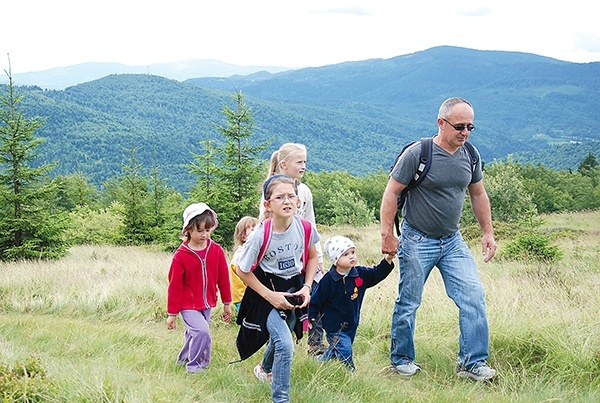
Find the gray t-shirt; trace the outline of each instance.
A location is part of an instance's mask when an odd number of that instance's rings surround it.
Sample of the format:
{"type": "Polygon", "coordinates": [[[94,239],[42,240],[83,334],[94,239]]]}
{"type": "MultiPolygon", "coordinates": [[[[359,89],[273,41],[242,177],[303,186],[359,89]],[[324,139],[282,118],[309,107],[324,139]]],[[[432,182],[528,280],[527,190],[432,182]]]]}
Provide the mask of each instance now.
{"type": "MultiPolygon", "coordinates": [[[[304,266],[302,260],[304,245],[304,230],[299,217],[295,216],[292,223],[284,233],[272,233],[271,239],[267,248],[264,256],[260,263],[261,268],[266,272],[274,274],[285,279],[288,279],[300,273],[304,266]]],[[[243,272],[250,272],[252,265],[256,262],[263,242],[264,234],[264,222],[260,222],[255,228],[248,238],[244,245],[243,250],[238,260],[238,265],[243,272]]],[[[312,233],[310,238],[309,247],[320,241],[320,237],[314,225],[312,225],[312,233]]]]}
{"type": "MultiPolygon", "coordinates": [[[[408,192],[407,198],[401,215],[414,227],[430,237],[437,238],[449,235],[457,231],[464,203],[466,190],[468,185],[480,181],[483,177],[480,158],[474,173],[471,175],[471,160],[465,147],[460,148],[452,155],[434,142],[432,160],[429,172],[420,184],[408,192]]],[[[414,176],[419,162],[421,146],[419,140],[404,152],[389,175],[406,186],[414,176]]]]}

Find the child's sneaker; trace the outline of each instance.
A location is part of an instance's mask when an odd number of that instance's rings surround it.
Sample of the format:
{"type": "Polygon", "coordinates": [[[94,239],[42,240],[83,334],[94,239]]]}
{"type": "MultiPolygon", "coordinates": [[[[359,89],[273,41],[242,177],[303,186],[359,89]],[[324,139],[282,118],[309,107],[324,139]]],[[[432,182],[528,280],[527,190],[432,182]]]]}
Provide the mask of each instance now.
{"type": "Polygon", "coordinates": [[[254,374],[258,380],[262,382],[266,382],[267,381],[271,383],[272,383],[272,373],[266,373],[263,369],[260,363],[254,368],[254,374]]]}
{"type": "Polygon", "coordinates": [[[486,364],[484,364],[479,366],[468,369],[459,367],[457,370],[457,374],[459,377],[472,379],[478,381],[486,381],[490,380],[496,376],[497,372],[496,370],[490,367],[486,364]]]}

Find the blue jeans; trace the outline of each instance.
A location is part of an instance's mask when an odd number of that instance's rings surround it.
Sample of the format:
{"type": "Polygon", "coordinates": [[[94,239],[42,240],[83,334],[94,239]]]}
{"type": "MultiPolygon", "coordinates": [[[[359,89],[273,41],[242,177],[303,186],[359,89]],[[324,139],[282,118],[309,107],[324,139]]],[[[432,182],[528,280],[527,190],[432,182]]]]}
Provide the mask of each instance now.
{"type": "Polygon", "coordinates": [[[288,317],[287,321],[282,318],[277,309],[272,309],[267,319],[266,326],[270,336],[261,364],[262,367],[265,372],[272,372],[272,398],[273,402],[289,402],[290,380],[292,358],[294,351],[294,344],[291,331],[295,322],[295,317],[288,317]]]}
{"type": "Polygon", "coordinates": [[[329,346],[325,353],[317,359],[320,361],[326,361],[332,359],[337,359],[346,365],[350,370],[354,370],[354,365],[352,357],[352,345],[355,332],[351,334],[344,332],[338,332],[334,333],[327,333],[327,339],[329,346]]]}
{"type": "Polygon", "coordinates": [[[459,326],[460,330],[459,343],[458,366],[468,368],[480,366],[487,360],[489,351],[489,335],[483,286],[478,275],[474,260],[460,232],[437,239],[427,237],[404,220],[401,229],[401,241],[398,253],[400,272],[400,281],[392,319],[390,360],[393,366],[415,361],[414,333],[416,312],[421,302],[424,285],[433,267],[437,266],[443,279],[447,295],[453,300],[459,310],[459,326]]]}

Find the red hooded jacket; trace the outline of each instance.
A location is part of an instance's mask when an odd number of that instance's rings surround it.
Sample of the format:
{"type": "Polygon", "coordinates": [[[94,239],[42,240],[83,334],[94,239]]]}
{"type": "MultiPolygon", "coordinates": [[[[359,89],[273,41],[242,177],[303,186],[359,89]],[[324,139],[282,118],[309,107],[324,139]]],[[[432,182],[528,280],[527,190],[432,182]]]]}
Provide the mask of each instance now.
{"type": "Polygon", "coordinates": [[[218,243],[209,239],[204,260],[184,242],[178,248],[174,254],[169,273],[169,282],[167,300],[167,314],[176,315],[182,310],[203,310],[216,307],[217,301],[217,287],[222,303],[230,303],[232,299],[230,286],[228,265],[224,251],[218,243]]]}

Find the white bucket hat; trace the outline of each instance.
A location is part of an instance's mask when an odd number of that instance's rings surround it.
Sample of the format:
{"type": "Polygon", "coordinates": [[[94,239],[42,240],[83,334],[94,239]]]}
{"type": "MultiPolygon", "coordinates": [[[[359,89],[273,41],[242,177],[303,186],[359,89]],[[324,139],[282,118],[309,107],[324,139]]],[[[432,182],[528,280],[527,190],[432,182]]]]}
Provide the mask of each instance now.
{"type": "Polygon", "coordinates": [[[212,214],[215,221],[215,225],[212,229],[216,228],[218,224],[217,215],[206,203],[197,203],[189,205],[183,212],[183,222],[182,233],[193,218],[207,211],[208,211],[212,214]]]}
{"type": "Polygon", "coordinates": [[[326,240],[324,244],[324,247],[329,259],[334,266],[335,266],[341,255],[351,248],[355,248],[354,243],[348,238],[343,236],[334,236],[326,240]]]}

